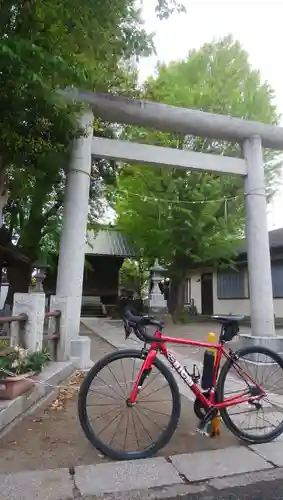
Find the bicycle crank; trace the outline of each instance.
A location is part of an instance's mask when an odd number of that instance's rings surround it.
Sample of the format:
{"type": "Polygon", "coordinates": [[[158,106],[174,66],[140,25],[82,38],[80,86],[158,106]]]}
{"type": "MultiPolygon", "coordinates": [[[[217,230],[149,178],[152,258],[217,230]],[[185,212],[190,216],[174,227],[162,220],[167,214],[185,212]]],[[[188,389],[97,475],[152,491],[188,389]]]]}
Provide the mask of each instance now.
{"type": "MultiPolygon", "coordinates": [[[[196,399],[194,403],[194,411],[196,415],[200,421],[200,423],[196,431],[199,433],[208,437],[216,437],[220,436],[220,427],[221,419],[218,411],[215,416],[212,414],[210,418],[209,416],[207,422],[205,418],[207,415],[207,411],[199,399],[196,399]]],[[[209,393],[204,393],[205,397],[209,397],[209,393]]]]}

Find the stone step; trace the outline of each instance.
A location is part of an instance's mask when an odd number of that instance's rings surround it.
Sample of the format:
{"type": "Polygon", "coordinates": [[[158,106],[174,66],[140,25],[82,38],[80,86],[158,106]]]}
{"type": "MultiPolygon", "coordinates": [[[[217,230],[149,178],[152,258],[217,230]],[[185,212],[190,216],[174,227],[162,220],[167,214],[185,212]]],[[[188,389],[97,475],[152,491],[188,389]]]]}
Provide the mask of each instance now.
{"type": "Polygon", "coordinates": [[[44,398],[51,394],[61,382],[69,377],[76,369],[72,362],[68,361],[66,362],[53,362],[46,366],[41,373],[36,378],[36,385],[32,390],[12,400],[2,401],[0,399],[0,437],[7,432],[27,414],[32,412],[34,407],[44,398]]]}

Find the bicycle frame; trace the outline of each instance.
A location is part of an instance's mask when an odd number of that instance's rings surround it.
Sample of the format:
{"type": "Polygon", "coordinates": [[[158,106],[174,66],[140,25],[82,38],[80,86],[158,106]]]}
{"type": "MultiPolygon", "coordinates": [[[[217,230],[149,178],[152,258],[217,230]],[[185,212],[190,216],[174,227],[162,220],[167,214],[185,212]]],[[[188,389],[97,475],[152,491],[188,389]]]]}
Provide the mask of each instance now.
{"type": "Polygon", "coordinates": [[[207,410],[214,408],[221,409],[243,403],[250,403],[260,398],[264,395],[264,391],[252,379],[249,375],[248,375],[238,366],[240,372],[263,392],[252,397],[249,390],[243,391],[240,396],[228,398],[221,402],[217,402],[215,396],[215,388],[217,384],[220,362],[223,355],[228,359],[232,357],[230,352],[225,351],[223,343],[209,343],[164,336],[161,331],[157,330],[155,334],[155,338],[160,340],[151,344],[146,357],[140,370],[129,399],[129,404],[134,404],[143,382],[142,378],[144,373],[149,373],[159,351],[166,358],[173,369],[177,373],[207,410]],[[208,397],[205,396],[198,384],[193,381],[192,377],[181,363],[177,360],[176,356],[167,349],[166,343],[195,346],[210,349],[212,348],[216,350],[216,356],[213,377],[213,385],[208,397]]]}

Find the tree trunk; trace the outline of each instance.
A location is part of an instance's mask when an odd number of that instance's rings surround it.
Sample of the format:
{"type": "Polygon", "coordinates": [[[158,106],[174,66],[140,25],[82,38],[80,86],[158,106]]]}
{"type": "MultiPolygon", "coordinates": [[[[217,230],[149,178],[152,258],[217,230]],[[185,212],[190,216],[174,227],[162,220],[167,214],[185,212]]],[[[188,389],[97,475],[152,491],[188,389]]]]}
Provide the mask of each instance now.
{"type": "Polygon", "coordinates": [[[8,267],[7,272],[7,277],[9,282],[9,286],[7,296],[5,302],[5,306],[9,306],[12,310],[13,305],[14,293],[28,293],[29,288],[31,279],[31,270],[32,272],[31,266],[23,263],[21,265],[8,267]]]}
{"type": "Polygon", "coordinates": [[[177,319],[179,315],[183,312],[184,306],[185,297],[184,288],[186,280],[182,279],[172,279],[170,283],[170,288],[168,300],[167,302],[168,310],[172,317],[177,319]]]}

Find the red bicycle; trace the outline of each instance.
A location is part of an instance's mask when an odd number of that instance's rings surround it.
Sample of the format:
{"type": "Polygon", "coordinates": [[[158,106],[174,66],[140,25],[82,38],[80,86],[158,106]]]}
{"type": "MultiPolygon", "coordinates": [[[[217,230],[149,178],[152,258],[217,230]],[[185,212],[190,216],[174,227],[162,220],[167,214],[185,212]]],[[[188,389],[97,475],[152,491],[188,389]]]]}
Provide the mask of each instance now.
{"type": "Polygon", "coordinates": [[[164,323],[147,316],[134,316],[128,308],[124,314],[124,323],[127,339],[132,331],[144,344],[143,349],[127,349],[114,352],[106,356],[95,364],[87,374],[81,386],[78,401],[78,410],[81,426],[88,440],[105,456],[118,460],[140,459],[152,456],[169,442],[178,425],[181,408],[181,398],[179,389],[170,367],[180,376],[183,382],[195,395],[194,409],[200,421],[197,431],[208,435],[208,427],[219,413],[228,430],[240,439],[250,443],[262,443],[271,441],[283,433],[283,386],[282,382],[283,368],[283,360],[276,352],[261,346],[246,347],[234,352],[230,349],[225,350],[225,344],[233,339],[239,332],[240,316],[214,316],[221,324],[219,342],[214,344],[170,337],[163,335],[164,323]],[[209,387],[203,390],[199,383],[201,376],[195,364],[192,374],[178,360],[175,354],[167,350],[167,343],[195,346],[215,350],[215,358],[211,382],[209,387]],[[275,376],[271,386],[263,388],[263,376],[266,370],[269,376],[275,376]],[[151,324],[157,328],[154,335],[150,335],[145,329],[151,324]],[[248,416],[241,420],[244,413],[241,409],[247,409],[248,416]],[[240,428],[241,421],[247,426],[247,419],[251,426],[240,428]],[[162,355],[166,359],[163,363],[158,355],[162,355]],[[246,368],[242,367],[242,362],[246,362],[246,368]],[[226,362],[221,366],[222,357],[226,362]],[[255,380],[259,374],[260,382],[255,380]],[[228,396],[225,392],[227,386],[228,396]]]}

